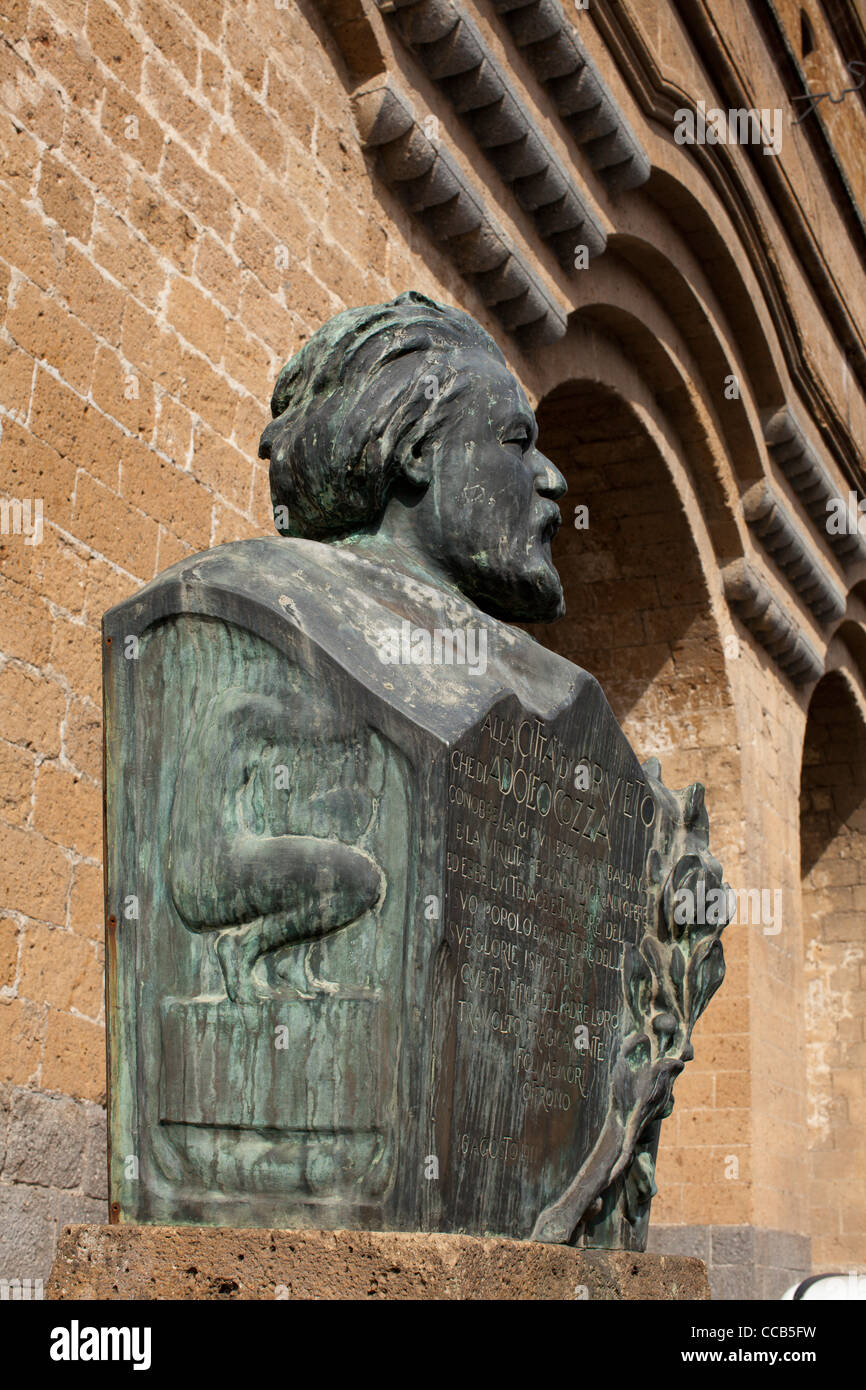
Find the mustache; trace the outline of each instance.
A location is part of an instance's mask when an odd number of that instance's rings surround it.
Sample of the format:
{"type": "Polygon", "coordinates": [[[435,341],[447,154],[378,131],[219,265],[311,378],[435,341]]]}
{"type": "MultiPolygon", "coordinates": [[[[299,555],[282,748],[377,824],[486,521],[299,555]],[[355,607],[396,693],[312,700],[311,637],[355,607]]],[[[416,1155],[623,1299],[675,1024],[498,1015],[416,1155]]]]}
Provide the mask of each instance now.
{"type": "Polygon", "coordinates": [[[551,501],[546,500],[541,503],[541,516],[538,527],[540,539],[545,543],[551,544],[562,524],[562,518],[559,507],[551,501]]]}

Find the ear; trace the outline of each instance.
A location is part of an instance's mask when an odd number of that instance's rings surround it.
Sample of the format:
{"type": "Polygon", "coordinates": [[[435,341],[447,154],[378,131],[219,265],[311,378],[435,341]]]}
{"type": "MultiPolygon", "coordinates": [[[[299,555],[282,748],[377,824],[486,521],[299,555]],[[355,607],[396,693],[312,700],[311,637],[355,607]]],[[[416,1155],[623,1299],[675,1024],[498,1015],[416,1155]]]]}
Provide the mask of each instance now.
{"type": "Polygon", "coordinates": [[[414,430],[404,442],[401,472],[406,480],[418,487],[425,488],[430,484],[435,470],[438,466],[441,452],[441,444],[438,437],[419,428],[416,435],[414,430]]]}
{"type": "Polygon", "coordinates": [[[261,435],[258,450],[258,456],[262,459],[270,459],[273,442],[279,430],[281,421],[281,417],[277,417],[268,424],[261,435]]]}

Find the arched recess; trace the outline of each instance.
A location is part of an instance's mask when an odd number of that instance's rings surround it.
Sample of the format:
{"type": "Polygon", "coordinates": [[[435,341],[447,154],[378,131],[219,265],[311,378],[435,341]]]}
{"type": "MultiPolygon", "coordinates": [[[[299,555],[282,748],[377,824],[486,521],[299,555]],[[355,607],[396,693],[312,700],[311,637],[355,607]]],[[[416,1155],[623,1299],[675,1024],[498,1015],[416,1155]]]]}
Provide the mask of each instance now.
{"type": "Polygon", "coordinates": [[[613,339],[653,391],[656,402],[681,439],[693,488],[718,555],[729,559],[743,552],[742,541],[738,533],[735,506],[738,491],[763,474],[757,449],[732,451],[713,415],[707,410],[694,375],[688,372],[653,324],[616,302],[613,293],[603,294],[602,289],[614,291],[612,283],[602,287],[600,275],[594,288],[599,294],[573,314],[574,319],[613,339]],[[744,459],[751,463],[751,473],[743,473],[744,459]],[[733,458],[738,459],[739,473],[733,468],[733,458]]]}
{"type": "MultiPolygon", "coordinates": [[[[650,287],[688,346],[697,365],[703,390],[725,435],[728,455],[736,472],[746,481],[753,481],[763,473],[763,448],[760,415],[761,408],[776,408],[785,401],[780,384],[767,400],[755,394],[748,363],[756,354],[739,340],[725,340],[720,324],[713,319],[682,266],[640,237],[618,233],[609,238],[609,249],[632,269],[641,281],[650,287]],[[744,362],[745,376],[738,364],[744,362]]],[[[740,283],[729,285],[729,300],[743,291],[740,283]]],[[[758,376],[759,389],[764,374],[758,376]]]]}
{"type": "MultiPolygon", "coordinates": [[[[699,264],[723,309],[732,335],[743,357],[756,404],[763,410],[772,411],[785,401],[784,383],[755,299],[755,289],[749,284],[734,252],[737,241],[716,224],[709,209],[690,188],[668,171],[654,168],[645,198],[656,202],[699,264]]],[[[768,300],[771,314],[777,306],[765,277],[756,277],[760,288],[768,300]]]]}
{"type": "Polygon", "coordinates": [[[810,1221],[815,1271],[866,1265],[866,721],[857,672],[832,670],[816,686],[809,705],[803,748],[800,809],[802,908],[805,952],[810,1221]]]}
{"type": "MultiPolygon", "coordinates": [[[[699,779],[706,785],[712,847],[729,870],[734,870],[742,839],[741,771],[736,718],[720,634],[702,561],[712,563],[710,547],[697,544],[693,528],[701,523],[693,505],[683,506],[670,463],[639,412],[619,391],[597,379],[572,380],[551,391],[538,405],[539,447],[561,468],[569,487],[561,505],[565,522],[554,543],[554,558],[564,584],[567,613],[559,624],[533,629],[535,637],[595,674],[638,757],[659,756],[666,785],[679,788],[699,779]],[[588,507],[588,528],[574,527],[574,505],[588,507]]],[[[662,1128],[653,1219],[656,1226],[702,1223],[710,1210],[728,1225],[748,1221],[750,1194],[748,1090],[717,1098],[714,1068],[734,1076],[744,1065],[736,1057],[743,1038],[718,1035],[711,1008],[695,1032],[696,1058],[676,1084],[676,1119],[662,1128]],[[723,1149],[714,1146],[715,1107],[726,1107],[726,1123],[738,1109],[737,1131],[744,1139],[732,1149],[742,1166],[742,1181],[727,1181],[723,1149]]],[[[738,1000],[746,993],[747,961],[743,941],[734,930],[726,947],[729,993],[738,1000]]]]}
{"type": "Polygon", "coordinates": [[[351,75],[358,81],[365,81],[384,71],[385,63],[381,48],[372,25],[361,0],[318,0],[318,4],[335,38],[341,54],[351,75]]]}
{"type": "Polygon", "coordinates": [[[828,648],[827,669],[832,670],[838,666],[844,668],[850,676],[852,688],[857,690],[856,698],[866,717],[866,624],[866,611],[862,599],[862,590],[866,585],[860,584],[849,595],[846,615],[836,628],[828,648]]]}
{"type": "Polygon", "coordinates": [[[715,845],[734,838],[740,823],[740,782],[736,719],[720,635],[694,536],[663,455],[634,408],[616,390],[597,381],[573,380],[554,389],[538,405],[539,446],[563,472],[570,489],[562,504],[564,524],[555,542],[554,557],[564,584],[567,617],[553,627],[533,629],[536,637],[597,676],[629,739],[641,758],[659,756],[668,786],[702,779],[707,787],[715,845]],[[588,508],[588,528],[574,526],[574,507],[588,508]]]}

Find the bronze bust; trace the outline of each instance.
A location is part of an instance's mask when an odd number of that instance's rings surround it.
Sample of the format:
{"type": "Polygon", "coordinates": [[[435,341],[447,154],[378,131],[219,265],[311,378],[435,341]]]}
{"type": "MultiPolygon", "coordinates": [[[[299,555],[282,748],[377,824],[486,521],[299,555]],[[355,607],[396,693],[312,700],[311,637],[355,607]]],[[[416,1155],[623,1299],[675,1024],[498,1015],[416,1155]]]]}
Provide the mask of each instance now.
{"type": "Polygon", "coordinates": [[[279,374],[259,451],[269,462],[277,536],[222,546],[178,563],[105,617],[107,908],[111,928],[109,973],[111,1196],[121,1220],[454,1231],[633,1248],[644,1246],[660,1120],[671,1109],[671,1084],[690,1054],[690,1029],[723,975],[719,922],[676,921],[673,896],[698,880],[720,888],[721,869],[709,853],[702,789],[665,790],[657,764],[639,765],[594,678],[510,624],[560,617],[564,596],[550,553],[566,481],[537,448],[534,414],[496,344],[471,317],[411,291],[386,304],[346,311],[325,324],[279,374]]]}

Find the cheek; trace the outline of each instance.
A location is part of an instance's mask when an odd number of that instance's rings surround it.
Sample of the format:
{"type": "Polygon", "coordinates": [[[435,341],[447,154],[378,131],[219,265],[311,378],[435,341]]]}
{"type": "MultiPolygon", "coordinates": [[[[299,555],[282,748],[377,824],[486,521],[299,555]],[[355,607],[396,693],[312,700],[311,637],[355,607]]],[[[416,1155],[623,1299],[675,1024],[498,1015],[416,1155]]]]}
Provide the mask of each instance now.
{"type": "Polygon", "coordinates": [[[508,518],[511,524],[511,529],[524,535],[531,526],[534,505],[536,498],[533,478],[522,463],[513,465],[504,473],[498,493],[498,501],[500,514],[508,518]]]}
{"type": "Polygon", "coordinates": [[[527,468],[524,460],[498,445],[486,447],[476,445],[455,451],[447,468],[440,471],[435,478],[436,504],[444,542],[451,548],[459,552],[459,538],[463,537],[484,547],[517,552],[524,550],[530,530],[534,497],[534,477],[527,468]]]}

